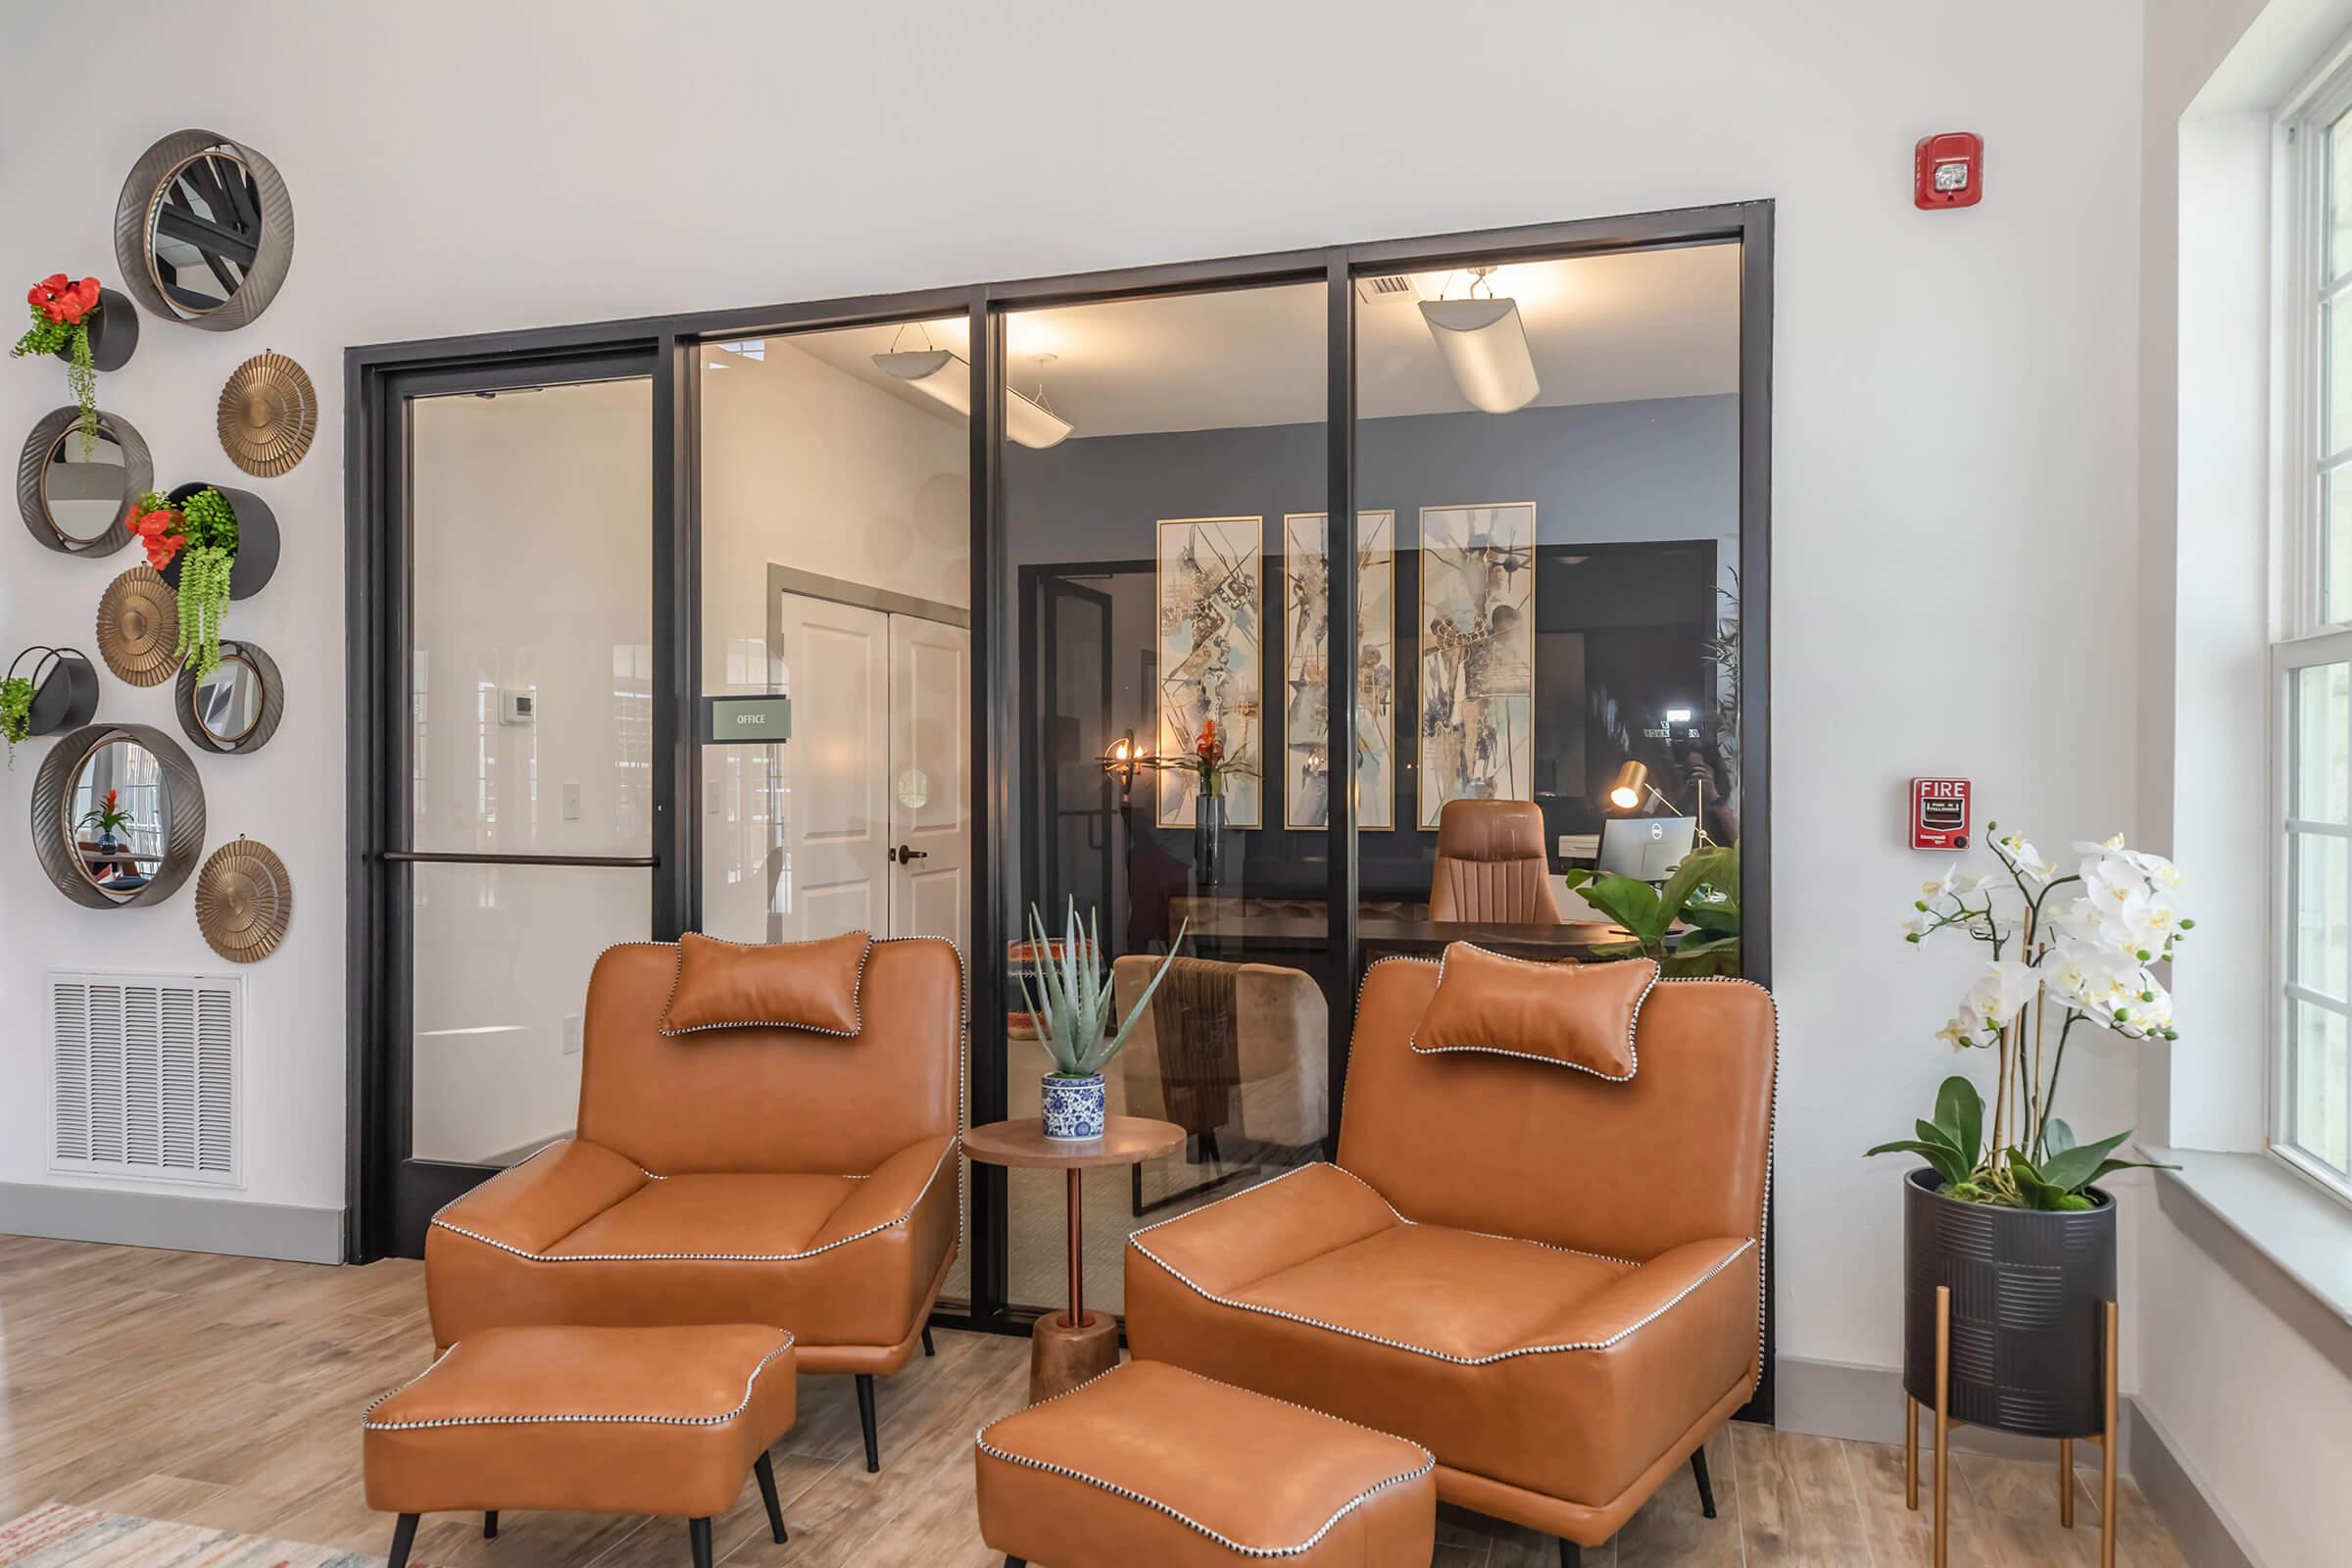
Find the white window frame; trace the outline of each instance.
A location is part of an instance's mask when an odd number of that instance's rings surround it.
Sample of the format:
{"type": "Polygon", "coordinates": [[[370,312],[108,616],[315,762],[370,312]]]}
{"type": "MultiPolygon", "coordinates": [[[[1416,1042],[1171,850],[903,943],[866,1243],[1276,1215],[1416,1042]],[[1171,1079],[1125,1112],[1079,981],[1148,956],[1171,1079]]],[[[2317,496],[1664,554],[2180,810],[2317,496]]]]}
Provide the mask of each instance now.
{"type": "Polygon", "coordinates": [[[2295,933],[2295,847],[2297,834],[2352,838],[2352,823],[2311,822],[2291,815],[2294,781],[2292,688],[2297,670],[2352,661],[2352,620],[2324,621],[2327,518],[2323,495],[2327,471],[2352,462],[2352,453],[2322,452],[2328,351],[2321,307],[2327,300],[2352,311],[2352,267],[2332,288],[2327,287],[2327,130],[2352,108],[2352,59],[2341,45],[2282,106],[2275,141],[2279,171],[2279,392],[2278,574],[2269,663],[2272,851],[2271,975],[2266,1069],[2267,1150],[2289,1168],[2345,1202],[2352,1203],[2352,1179],[2295,1146],[2291,1138],[2295,1045],[2290,998],[2344,1014],[2352,1031],[2352,996],[2336,997],[2296,984],[2290,978],[2295,933]]]}

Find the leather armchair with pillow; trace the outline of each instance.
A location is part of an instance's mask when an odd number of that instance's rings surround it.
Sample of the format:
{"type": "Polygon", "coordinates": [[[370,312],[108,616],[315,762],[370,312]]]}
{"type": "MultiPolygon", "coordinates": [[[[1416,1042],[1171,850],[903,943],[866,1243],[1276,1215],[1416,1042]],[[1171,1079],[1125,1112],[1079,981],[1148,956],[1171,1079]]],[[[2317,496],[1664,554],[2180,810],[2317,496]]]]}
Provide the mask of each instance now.
{"type": "Polygon", "coordinates": [[[742,949],[690,934],[683,945],[626,944],[604,953],[590,977],[577,1132],[443,1207],[426,1236],[426,1285],[433,1336],[443,1349],[480,1328],[557,1324],[599,1326],[755,1323],[793,1331],[803,1371],[856,1375],[870,1470],[876,1463],[872,1378],[902,1369],[919,1341],[958,1242],[964,989],[960,959],[951,943],[929,938],[870,943],[862,934],[795,948],[742,949]]]}
{"type": "Polygon", "coordinates": [[[1777,1044],[1771,996],[1745,981],[1658,981],[1654,964],[1531,965],[1455,945],[1445,968],[1459,981],[1439,1008],[1441,965],[1407,958],[1375,963],[1360,994],[1337,1164],[1313,1164],[1134,1235],[1125,1259],[1126,1329],[1136,1357],[1160,1360],[1419,1442],[1436,1453],[1441,1497],[1561,1538],[1564,1562],[1606,1539],[1687,1459],[1705,1493],[1702,1442],[1751,1396],[1760,1368],[1761,1269],[1777,1044]]]}

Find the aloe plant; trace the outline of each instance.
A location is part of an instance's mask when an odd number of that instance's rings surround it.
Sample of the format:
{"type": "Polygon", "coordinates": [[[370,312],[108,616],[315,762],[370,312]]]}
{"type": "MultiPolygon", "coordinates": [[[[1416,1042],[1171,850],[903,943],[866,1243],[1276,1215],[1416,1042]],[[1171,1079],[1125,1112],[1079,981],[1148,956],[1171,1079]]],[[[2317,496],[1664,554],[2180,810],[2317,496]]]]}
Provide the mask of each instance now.
{"type": "Polygon", "coordinates": [[[1113,1000],[1102,962],[1098,911],[1092,932],[1079,918],[1072,899],[1066,916],[1066,936],[1058,955],[1047,938],[1040,911],[1033,904],[1028,916],[1033,949],[1042,958],[1038,981],[1044,993],[1042,1007],[1025,972],[1019,976],[1023,996],[1040,1028],[1040,1044],[1054,1062],[1054,1076],[1091,1079],[1122,1049],[1185,939],[1182,925],[1147,989],[1111,1033],[1113,1000]]]}

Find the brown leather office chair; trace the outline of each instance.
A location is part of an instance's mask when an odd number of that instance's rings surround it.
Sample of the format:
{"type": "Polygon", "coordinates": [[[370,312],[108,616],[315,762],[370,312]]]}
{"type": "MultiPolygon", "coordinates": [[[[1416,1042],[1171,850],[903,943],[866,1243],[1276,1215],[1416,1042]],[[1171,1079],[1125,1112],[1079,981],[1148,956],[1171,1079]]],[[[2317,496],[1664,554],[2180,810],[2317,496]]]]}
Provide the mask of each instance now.
{"type": "MultiPolygon", "coordinates": [[[[1373,965],[1361,991],[1337,1164],[1314,1164],[1133,1235],[1125,1260],[1126,1326],[1133,1352],[1419,1442],[1437,1454],[1440,1498],[1562,1538],[1563,1561],[1607,1540],[1679,1466],[1690,1461],[1711,1512],[1701,1446],[1749,1396],[1759,1375],[1762,1256],[1777,1043],[1771,996],[1746,981],[1657,981],[1639,1006],[1630,1075],[1618,1080],[1520,1056],[1412,1047],[1441,976],[1437,963],[1393,957],[1373,965]]],[[[1503,1003],[1507,980],[1482,993],[1503,1003]]]]}
{"type": "Polygon", "coordinates": [[[432,1332],[442,1349],[482,1328],[532,1325],[765,1324],[794,1332],[801,1371],[855,1374],[869,1468],[878,1467],[872,1378],[902,1369],[919,1342],[958,1242],[964,974],[952,943],[925,938],[872,943],[854,993],[856,1031],[751,1025],[665,1037],[661,1026],[682,968],[677,946],[621,944],[601,956],[589,981],[577,1131],[442,1208],[426,1234],[426,1283],[432,1332]]]}
{"type": "Polygon", "coordinates": [[[1431,920],[1557,924],[1561,920],[1544,846],[1544,828],[1540,808],[1532,801],[1451,800],[1442,808],[1430,902],[1431,920]]]}

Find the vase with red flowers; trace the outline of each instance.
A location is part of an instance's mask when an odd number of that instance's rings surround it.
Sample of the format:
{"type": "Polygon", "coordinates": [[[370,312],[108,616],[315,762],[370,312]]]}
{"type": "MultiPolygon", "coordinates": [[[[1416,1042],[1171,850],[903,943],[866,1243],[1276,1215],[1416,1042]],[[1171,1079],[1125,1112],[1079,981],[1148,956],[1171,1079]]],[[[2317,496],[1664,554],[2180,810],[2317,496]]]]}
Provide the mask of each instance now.
{"type": "Polygon", "coordinates": [[[101,855],[116,855],[122,847],[115,833],[131,825],[132,814],[120,807],[118,790],[109,788],[101,805],[84,813],[77,825],[97,829],[99,835],[95,847],[101,855]]]}
{"type": "Polygon", "coordinates": [[[32,323],[12,349],[12,357],[46,355],[67,360],[69,383],[80,412],[79,432],[85,459],[102,435],[96,400],[96,372],[121,368],[127,362],[139,336],[137,314],[125,297],[102,287],[94,276],[74,281],[63,272],[46,277],[27,292],[32,323]]]}
{"type": "Polygon", "coordinates": [[[1229,755],[1214,716],[1204,719],[1188,753],[1171,757],[1153,757],[1141,760],[1142,764],[1159,771],[1174,771],[1192,775],[1198,783],[1195,804],[1195,871],[1197,880],[1205,887],[1219,882],[1223,870],[1221,854],[1226,781],[1230,777],[1256,777],[1256,768],[1239,755],[1229,755]]]}

